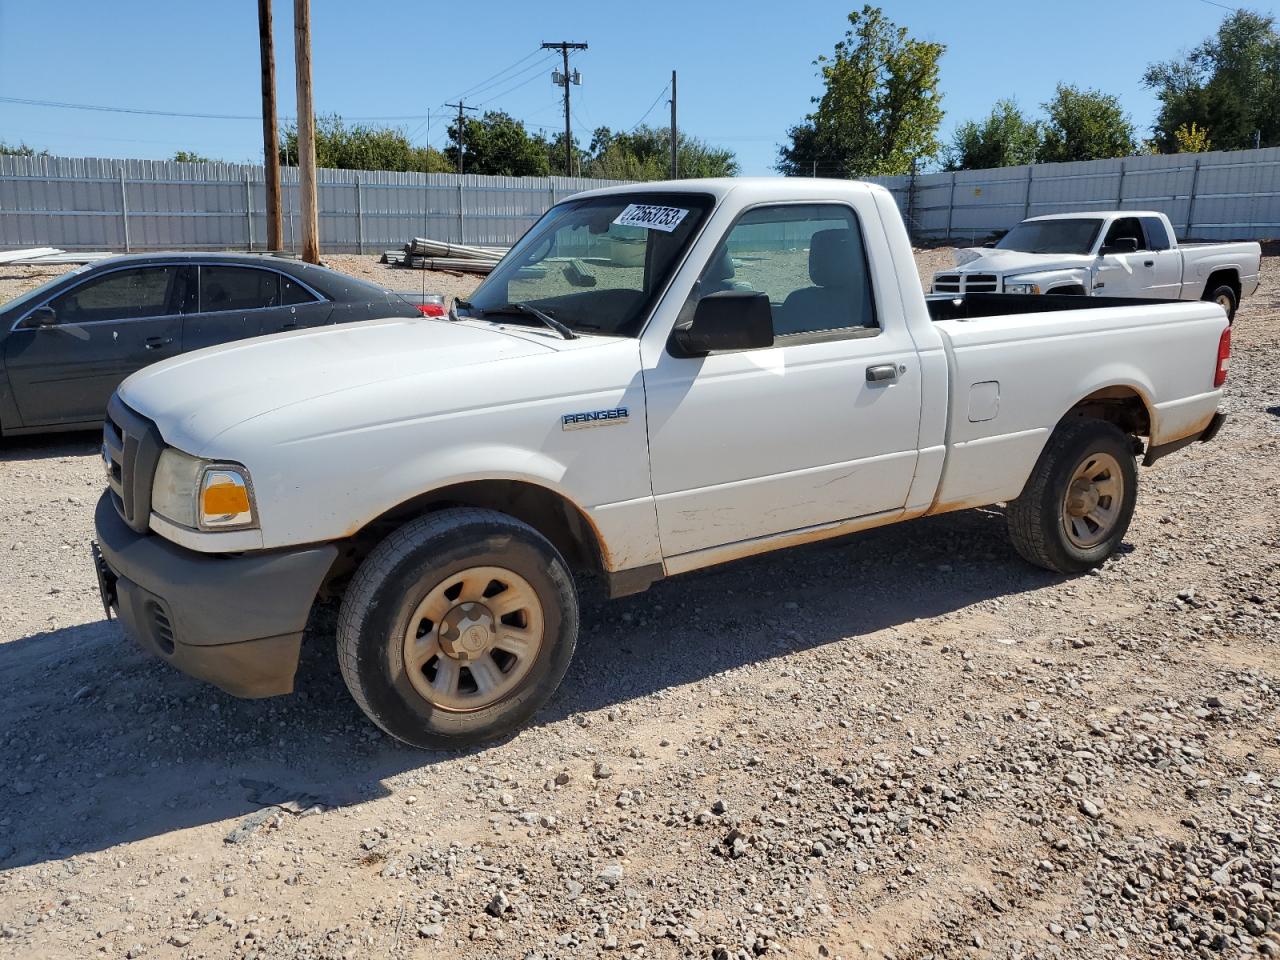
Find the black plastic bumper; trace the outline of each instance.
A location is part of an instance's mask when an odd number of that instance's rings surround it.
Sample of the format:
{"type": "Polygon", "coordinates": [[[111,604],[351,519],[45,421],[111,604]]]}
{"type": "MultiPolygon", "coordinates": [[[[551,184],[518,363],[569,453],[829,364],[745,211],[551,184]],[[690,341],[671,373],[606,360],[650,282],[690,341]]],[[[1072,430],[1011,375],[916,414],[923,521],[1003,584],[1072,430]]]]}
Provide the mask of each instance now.
{"type": "Polygon", "coordinates": [[[96,558],[103,600],[119,617],[126,631],[142,648],[163,658],[182,671],[242,697],[264,697],[292,692],[303,630],[320,585],[339,551],[332,545],[230,556],[210,555],[187,550],[157,536],[135,532],[120,517],[108,493],[98,503],[94,521],[100,558],[96,558]]]}
{"type": "Polygon", "coordinates": [[[1164,456],[1197,442],[1208,442],[1214,439],[1227,419],[1227,415],[1218,410],[1213,416],[1204,430],[1197,434],[1193,434],[1173,442],[1148,448],[1143,461],[1143,466],[1149,466],[1164,456]]]}

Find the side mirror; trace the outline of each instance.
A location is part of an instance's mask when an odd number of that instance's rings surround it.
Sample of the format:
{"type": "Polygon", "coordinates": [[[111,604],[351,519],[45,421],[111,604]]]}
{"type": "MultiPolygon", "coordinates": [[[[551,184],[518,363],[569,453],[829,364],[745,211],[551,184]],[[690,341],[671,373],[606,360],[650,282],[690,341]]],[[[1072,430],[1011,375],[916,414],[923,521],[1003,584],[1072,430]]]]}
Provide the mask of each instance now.
{"type": "Polygon", "coordinates": [[[1122,237],[1114,240],[1110,243],[1103,246],[1100,252],[1102,255],[1115,254],[1131,254],[1137,252],[1138,248],[1138,242],[1135,238],[1129,237],[1122,237]]]}
{"type": "Polygon", "coordinates": [[[719,351],[735,351],[771,347],[774,342],[772,311],[767,294],[754,291],[727,290],[709,294],[698,301],[692,321],[674,330],[671,339],[672,352],[681,357],[696,357],[719,351]]]}
{"type": "Polygon", "coordinates": [[[23,328],[31,329],[55,326],[58,322],[56,313],[50,305],[43,305],[33,310],[24,317],[20,325],[23,328]]]}

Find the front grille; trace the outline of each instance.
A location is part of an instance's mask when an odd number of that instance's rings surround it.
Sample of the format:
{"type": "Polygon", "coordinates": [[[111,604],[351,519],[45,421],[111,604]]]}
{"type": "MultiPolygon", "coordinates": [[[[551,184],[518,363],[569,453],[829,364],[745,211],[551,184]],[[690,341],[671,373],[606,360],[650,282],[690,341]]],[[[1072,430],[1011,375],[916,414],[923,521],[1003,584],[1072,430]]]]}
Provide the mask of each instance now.
{"type": "Polygon", "coordinates": [[[991,293],[998,292],[1000,288],[1000,283],[998,275],[981,273],[958,273],[938,275],[935,279],[933,286],[933,293],[991,293]]]}
{"type": "Polygon", "coordinates": [[[108,405],[103,432],[103,456],[108,485],[115,506],[120,515],[131,528],[140,533],[146,532],[149,524],[152,485],[155,471],[164,443],[154,423],[125,406],[117,395],[113,395],[108,405]]]}

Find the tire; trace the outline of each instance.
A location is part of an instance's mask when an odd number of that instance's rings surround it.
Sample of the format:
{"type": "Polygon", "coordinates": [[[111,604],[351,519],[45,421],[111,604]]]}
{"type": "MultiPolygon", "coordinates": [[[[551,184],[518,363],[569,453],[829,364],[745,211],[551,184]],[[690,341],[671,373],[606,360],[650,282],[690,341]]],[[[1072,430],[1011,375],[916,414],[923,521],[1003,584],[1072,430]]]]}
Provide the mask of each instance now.
{"type": "Polygon", "coordinates": [[[395,738],[418,748],[455,749],[502,737],[521,727],[556,691],[572,658],[579,628],[578,597],[568,566],[556,548],[533,528],[504,514],[484,509],[458,508],[427,514],[400,527],[375,548],[360,566],[342,601],[337,632],[338,658],[343,677],[357,704],[374,723],[395,738]]]}
{"type": "Polygon", "coordinates": [[[1226,311],[1229,322],[1233,322],[1238,305],[1238,296],[1234,287],[1229,284],[1220,284],[1206,291],[1202,299],[1211,302],[1218,302],[1226,311]]]}
{"type": "Polygon", "coordinates": [[[1127,530],[1136,504],[1137,474],[1132,440],[1116,426],[1100,419],[1081,417],[1063,421],[1052,434],[1020,496],[1009,504],[1006,515],[1010,538],[1018,553],[1032,564],[1063,574],[1079,574],[1100,565],[1117,550],[1127,530]]]}

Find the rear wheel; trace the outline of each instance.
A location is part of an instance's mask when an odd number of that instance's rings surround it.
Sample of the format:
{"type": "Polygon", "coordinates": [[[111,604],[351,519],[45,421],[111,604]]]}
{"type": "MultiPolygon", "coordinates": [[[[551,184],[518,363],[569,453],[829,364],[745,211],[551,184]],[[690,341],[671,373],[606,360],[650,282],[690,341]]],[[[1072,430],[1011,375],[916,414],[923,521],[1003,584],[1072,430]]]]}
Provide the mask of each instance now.
{"type": "Polygon", "coordinates": [[[410,522],[383,541],[361,565],[343,601],[338,628],[339,663],[357,705],[383,730],[414,747],[454,749],[502,736],[521,726],[556,690],[572,657],[578,630],[577,594],[566,563],[554,546],[527,524],[493,511],[466,508],[443,510],[410,522]]]}
{"type": "Polygon", "coordinates": [[[1115,552],[1127,531],[1136,502],[1137,473],[1131,439],[1110,422],[1084,417],[1063,421],[1051,437],[1021,495],[1008,505],[1007,518],[1011,540],[1020,554],[1031,563],[1063,574],[1081,573],[1099,565],[1115,552]]]}
{"type": "Polygon", "coordinates": [[[1206,301],[1215,302],[1222,306],[1227,315],[1229,321],[1233,321],[1238,304],[1238,298],[1235,288],[1229,284],[1220,284],[1206,291],[1202,299],[1206,301]]]}

